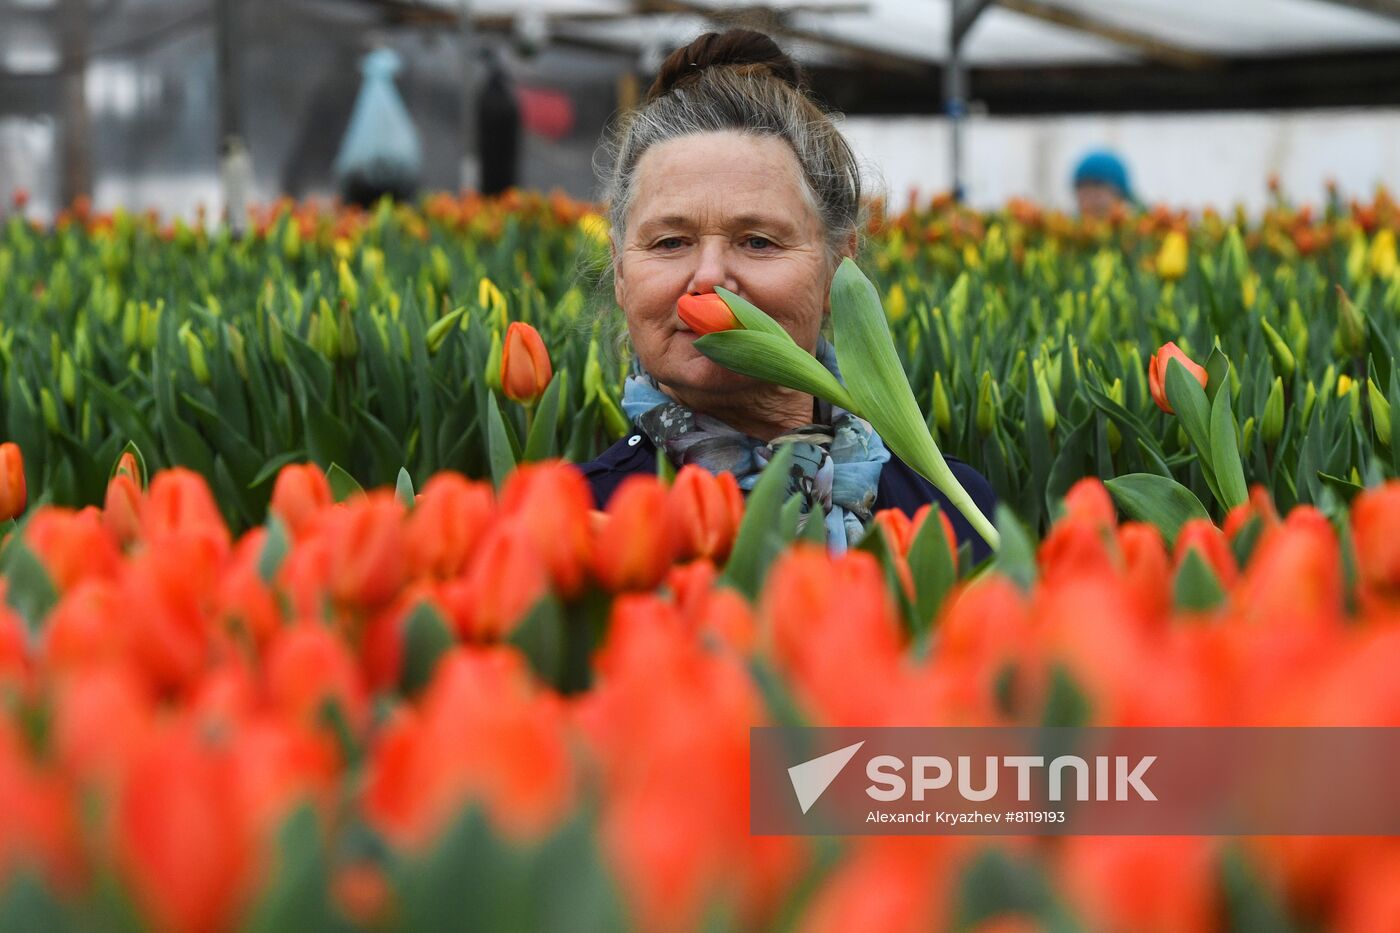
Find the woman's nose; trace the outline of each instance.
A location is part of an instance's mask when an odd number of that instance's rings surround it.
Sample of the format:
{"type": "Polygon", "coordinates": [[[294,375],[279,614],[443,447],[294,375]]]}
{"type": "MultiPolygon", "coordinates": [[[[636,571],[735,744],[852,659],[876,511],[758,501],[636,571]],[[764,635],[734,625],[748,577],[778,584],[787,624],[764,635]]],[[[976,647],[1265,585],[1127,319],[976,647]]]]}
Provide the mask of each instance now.
{"type": "Polygon", "coordinates": [[[711,292],[718,286],[737,292],[737,284],[733,276],[730,260],[729,244],[721,237],[707,238],[702,239],[695,254],[697,258],[696,265],[686,291],[691,294],[699,294],[711,292]]]}

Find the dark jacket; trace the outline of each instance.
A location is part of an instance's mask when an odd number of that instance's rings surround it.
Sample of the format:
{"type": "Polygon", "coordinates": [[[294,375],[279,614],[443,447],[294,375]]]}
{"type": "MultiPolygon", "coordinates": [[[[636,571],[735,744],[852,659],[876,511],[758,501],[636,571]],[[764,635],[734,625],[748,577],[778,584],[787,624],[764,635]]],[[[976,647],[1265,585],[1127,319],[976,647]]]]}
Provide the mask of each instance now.
{"type": "MultiPolygon", "coordinates": [[[[970,542],[974,564],[989,556],[990,550],[987,544],[949,500],[929,482],[891,453],[891,458],[881,471],[874,510],[897,508],[912,517],[922,505],[935,501],[949,518],[959,543],[970,542]]],[[[624,479],[632,475],[655,473],[657,464],[657,450],[648,437],[635,432],[611,446],[596,459],[580,466],[592,489],[596,505],[602,509],[624,479]]],[[[946,456],[947,463],[956,477],[985,515],[991,520],[997,501],[996,495],[987,480],[966,462],[946,456]]]]}

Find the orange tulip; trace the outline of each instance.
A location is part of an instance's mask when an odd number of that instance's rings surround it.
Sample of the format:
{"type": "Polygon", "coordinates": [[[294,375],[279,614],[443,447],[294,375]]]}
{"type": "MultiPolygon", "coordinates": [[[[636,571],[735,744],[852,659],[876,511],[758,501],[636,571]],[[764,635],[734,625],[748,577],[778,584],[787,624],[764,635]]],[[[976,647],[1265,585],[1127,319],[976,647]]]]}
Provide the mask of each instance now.
{"type": "Polygon", "coordinates": [[[119,546],[125,547],[140,538],[140,514],[142,494],[139,485],[132,475],[120,471],[110,479],[107,487],[102,514],[102,522],[119,546]]]}
{"type": "Polygon", "coordinates": [[[1396,523],[1400,518],[1400,481],[1391,481],[1376,489],[1366,490],[1357,497],[1351,508],[1351,528],[1362,582],[1370,592],[1391,597],[1400,596],[1400,536],[1396,535],[1396,523]]]}
{"type": "Polygon", "coordinates": [[[265,664],[265,688],[270,705],[289,723],[298,723],[315,730],[326,702],[336,703],[351,727],[358,731],[367,721],[368,701],[356,664],[344,640],[330,628],[318,622],[309,620],[282,629],[268,649],[265,664]]]}
{"type": "Polygon", "coordinates": [[[26,485],[22,452],[17,444],[10,442],[0,443],[0,521],[12,519],[23,513],[27,503],[26,485]]]}
{"type": "Polygon", "coordinates": [[[544,393],[552,378],[553,372],[547,349],[537,330],[531,325],[521,322],[512,322],[507,329],[501,361],[501,377],[503,393],[509,398],[523,404],[534,405],[544,393]]]}
{"type": "Polygon", "coordinates": [[[712,292],[698,295],[682,295],[677,302],[678,316],[692,331],[701,336],[716,332],[740,328],[742,326],[724,300],[717,294],[712,292]]]}
{"type": "Polygon", "coordinates": [[[667,508],[670,521],[679,540],[679,559],[705,558],[721,563],[727,557],[743,515],[744,501],[736,481],[731,473],[713,474],[698,465],[687,465],[680,470],[667,495],[667,508]]]}
{"type": "Polygon", "coordinates": [[[331,593],[339,602],[369,608],[381,605],[392,599],[403,583],[407,567],[405,556],[402,505],[392,493],[381,490],[358,496],[338,507],[323,526],[329,539],[330,585],[331,593]]]}
{"type": "Polygon", "coordinates": [[[301,537],[308,529],[315,517],[332,504],[333,499],[328,481],[320,468],[312,463],[288,465],[279,472],[268,508],[286,523],[291,534],[295,537],[301,537]]]}
{"type": "Polygon", "coordinates": [[[1236,563],[1223,532],[1207,519],[1190,519],[1182,526],[1175,545],[1174,566],[1179,570],[1189,551],[1194,549],[1216,576],[1223,588],[1228,591],[1234,584],[1238,575],[1236,563]]]}
{"type": "Polygon", "coordinates": [[[438,589],[440,600],[462,638],[477,641],[492,641],[506,637],[549,590],[549,577],[528,527],[517,519],[497,522],[488,529],[466,573],[445,583],[438,589]]]}
{"type": "Polygon", "coordinates": [[[489,484],[469,481],[459,474],[443,471],[427,482],[406,522],[409,567],[413,577],[429,576],[446,579],[459,575],[467,565],[472,553],[493,521],[495,510],[495,497],[489,484]]]}
{"type": "Polygon", "coordinates": [[[120,554],[95,508],[90,507],[75,511],[60,507],[42,508],[31,519],[25,533],[26,541],[39,557],[61,593],[87,578],[115,579],[120,571],[120,554]]]}
{"type": "Polygon", "coordinates": [[[1173,342],[1169,341],[1161,346],[1158,351],[1151,356],[1149,363],[1148,378],[1149,388],[1153,399],[1160,409],[1170,414],[1175,414],[1166,395],[1166,383],[1169,360],[1176,359],[1204,388],[1208,382],[1208,373],[1204,368],[1193,361],[1173,342]]]}
{"type": "Polygon", "coordinates": [[[555,589],[567,597],[576,595],[582,586],[590,547],[589,515],[593,504],[593,495],[581,472],[573,466],[557,461],[541,463],[522,464],[510,476],[501,492],[500,501],[502,516],[523,524],[528,530],[538,558],[546,567],[555,589]]]}
{"type": "Polygon", "coordinates": [[[190,730],[177,729],[149,747],[134,764],[129,780],[124,782],[115,813],[119,861],[137,899],[154,922],[155,929],[175,933],[218,930],[232,925],[236,910],[244,900],[255,864],[249,831],[239,814],[234,773],[227,753],[211,749],[190,730]]]}
{"type": "Polygon", "coordinates": [[[653,476],[641,475],[627,478],[614,494],[595,534],[593,553],[594,576],[607,588],[613,591],[655,589],[673,562],[677,542],[670,523],[657,517],[665,517],[668,503],[666,488],[653,476]]]}

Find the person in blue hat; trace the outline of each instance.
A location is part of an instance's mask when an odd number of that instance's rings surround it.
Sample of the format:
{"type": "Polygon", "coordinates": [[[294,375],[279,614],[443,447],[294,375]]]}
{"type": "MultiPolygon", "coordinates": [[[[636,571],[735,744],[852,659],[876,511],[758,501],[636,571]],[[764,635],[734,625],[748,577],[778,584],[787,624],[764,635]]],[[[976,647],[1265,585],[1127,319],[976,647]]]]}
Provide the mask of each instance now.
{"type": "Polygon", "coordinates": [[[1108,150],[1098,150],[1089,153],[1082,158],[1075,169],[1073,181],[1079,213],[1083,217],[1107,218],[1117,205],[1130,206],[1135,202],[1126,166],[1120,157],[1108,150]]]}

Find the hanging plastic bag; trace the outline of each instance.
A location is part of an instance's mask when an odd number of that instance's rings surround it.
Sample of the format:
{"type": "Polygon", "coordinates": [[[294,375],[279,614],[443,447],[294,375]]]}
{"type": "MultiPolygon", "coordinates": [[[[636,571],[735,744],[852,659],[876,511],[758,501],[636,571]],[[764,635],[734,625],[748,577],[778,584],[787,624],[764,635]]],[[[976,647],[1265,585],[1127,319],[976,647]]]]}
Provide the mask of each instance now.
{"type": "Polygon", "coordinates": [[[334,165],[335,175],[347,200],[368,205],[385,194],[402,199],[411,197],[417,188],[422,166],[421,147],[417,131],[394,83],[394,77],[401,67],[401,58],[390,49],[377,49],[366,56],[361,65],[363,79],[350,122],[334,165]]]}

